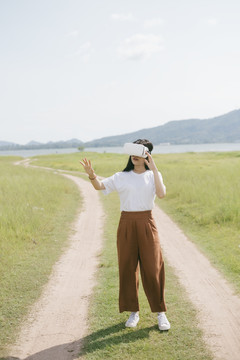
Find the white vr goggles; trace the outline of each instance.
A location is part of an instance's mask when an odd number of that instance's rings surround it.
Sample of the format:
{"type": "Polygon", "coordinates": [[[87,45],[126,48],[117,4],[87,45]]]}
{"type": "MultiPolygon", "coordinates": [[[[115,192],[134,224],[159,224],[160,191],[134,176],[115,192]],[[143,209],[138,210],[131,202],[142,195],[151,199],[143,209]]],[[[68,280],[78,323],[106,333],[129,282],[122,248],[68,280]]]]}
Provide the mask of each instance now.
{"type": "Polygon", "coordinates": [[[137,157],[147,158],[146,150],[148,153],[149,151],[149,149],[145,146],[141,144],[129,143],[125,143],[123,149],[123,151],[125,154],[139,156],[137,157]]]}

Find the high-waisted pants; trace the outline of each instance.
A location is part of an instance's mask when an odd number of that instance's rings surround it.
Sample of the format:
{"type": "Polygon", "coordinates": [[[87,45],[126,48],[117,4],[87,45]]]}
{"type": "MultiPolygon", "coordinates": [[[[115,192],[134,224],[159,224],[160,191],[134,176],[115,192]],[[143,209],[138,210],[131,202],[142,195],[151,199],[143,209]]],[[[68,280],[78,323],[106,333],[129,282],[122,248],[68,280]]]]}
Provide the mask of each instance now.
{"type": "Polygon", "coordinates": [[[120,284],[119,293],[119,312],[128,311],[134,312],[139,311],[138,293],[139,283],[139,266],[144,290],[146,295],[152,312],[162,312],[166,311],[166,307],[164,297],[165,273],[164,268],[164,263],[157,230],[151,211],[129,212],[122,211],[117,233],[117,241],[119,272],[119,280],[120,284]]]}

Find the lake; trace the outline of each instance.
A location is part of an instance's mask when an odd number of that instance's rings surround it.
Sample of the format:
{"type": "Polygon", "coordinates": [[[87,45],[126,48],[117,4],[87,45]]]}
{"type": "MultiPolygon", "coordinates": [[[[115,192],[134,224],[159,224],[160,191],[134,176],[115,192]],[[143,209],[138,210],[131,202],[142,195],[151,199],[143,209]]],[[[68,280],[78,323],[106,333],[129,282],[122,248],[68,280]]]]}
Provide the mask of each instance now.
{"type": "MultiPolygon", "coordinates": [[[[240,151],[240,143],[215,143],[211,144],[196,144],[174,145],[155,145],[153,153],[160,153],[164,154],[173,153],[199,152],[215,152],[236,151],[240,151]]],[[[75,148],[65,148],[63,149],[47,149],[25,150],[0,151],[0,156],[15,156],[28,157],[40,155],[55,154],[64,154],[69,153],[80,152],[75,148]]],[[[104,153],[122,153],[122,147],[93,147],[91,148],[86,148],[85,151],[104,153]]]]}

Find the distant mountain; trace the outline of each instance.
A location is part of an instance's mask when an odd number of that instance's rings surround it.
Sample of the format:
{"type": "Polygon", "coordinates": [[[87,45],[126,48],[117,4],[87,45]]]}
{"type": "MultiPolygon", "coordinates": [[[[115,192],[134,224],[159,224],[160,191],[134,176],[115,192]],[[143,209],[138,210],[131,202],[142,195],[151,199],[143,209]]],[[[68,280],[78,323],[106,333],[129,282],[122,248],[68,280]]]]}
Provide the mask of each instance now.
{"type": "Polygon", "coordinates": [[[126,142],[131,142],[139,138],[147,138],[156,145],[161,143],[180,144],[220,143],[235,143],[240,142],[240,109],[238,109],[217,117],[202,120],[200,119],[195,119],[171,121],[163,125],[151,128],[142,129],[138,131],[125,134],[101,138],[87,142],[83,145],[86,147],[115,146],[121,146],[126,142]]]}
{"type": "Polygon", "coordinates": [[[23,150],[34,149],[38,149],[67,148],[78,148],[79,146],[83,146],[83,142],[81,140],[75,139],[70,139],[72,140],[54,142],[50,141],[50,142],[44,144],[39,142],[33,141],[31,141],[24,145],[17,144],[12,142],[0,141],[0,150],[18,150],[22,149],[23,150]]]}
{"type": "Polygon", "coordinates": [[[16,145],[14,143],[6,141],[1,141],[0,139],[0,147],[5,146],[9,146],[16,145]]]}
{"type": "Polygon", "coordinates": [[[39,142],[33,141],[31,141],[27,143],[26,146],[37,146],[42,144],[39,142]]]}
{"type": "Polygon", "coordinates": [[[113,146],[121,146],[126,142],[131,142],[139,138],[146,138],[153,142],[154,146],[161,143],[180,144],[220,143],[240,143],[240,109],[238,109],[217,117],[206,119],[195,119],[172,121],[156,127],[143,129],[129,133],[120,135],[105,137],[84,143],[80,140],[74,138],[66,141],[50,142],[43,144],[32,140],[27,145],[21,145],[5,141],[0,141],[0,150],[36,149],[69,148],[77,148],[81,146],[88,147],[113,146]]]}

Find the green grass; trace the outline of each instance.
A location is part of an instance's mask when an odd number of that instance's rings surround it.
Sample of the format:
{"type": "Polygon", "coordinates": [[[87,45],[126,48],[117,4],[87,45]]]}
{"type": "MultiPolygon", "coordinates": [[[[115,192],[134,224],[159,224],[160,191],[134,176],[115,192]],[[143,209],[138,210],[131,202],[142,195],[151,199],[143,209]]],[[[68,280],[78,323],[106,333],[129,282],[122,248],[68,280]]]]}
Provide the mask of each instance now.
{"type": "Polygon", "coordinates": [[[0,355],[4,356],[7,344],[13,342],[21,324],[30,306],[40,295],[43,284],[47,281],[53,265],[61,254],[63,246],[67,245],[67,239],[70,232],[70,226],[81,203],[78,189],[72,182],[56,174],[42,170],[12,165],[18,159],[7,157],[0,157],[0,278],[0,355]]]}
{"type": "Polygon", "coordinates": [[[82,166],[79,162],[85,157],[91,159],[92,164],[97,174],[105,177],[109,176],[118,171],[121,171],[125,166],[126,161],[126,157],[121,154],[117,154],[105,153],[104,154],[92,152],[77,152],[79,153],[68,154],[64,154],[54,155],[54,154],[42,156],[34,157],[34,162],[36,165],[50,167],[56,169],[62,169],[70,171],[84,171],[82,166]]]}
{"type": "Polygon", "coordinates": [[[198,246],[208,257],[213,264],[233,283],[237,292],[240,292],[240,183],[239,179],[240,169],[240,152],[226,152],[228,153],[180,154],[175,154],[160,156],[156,155],[156,163],[161,170],[164,176],[164,180],[167,186],[167,196],[161,201],[157,202],[181,227],[184,231],[198,246]]]}
{"type": "MultiPolygon", "coordinates": [[[[236,291],[240,292],[240,190],[240,183],[239,179],[240,169],[240,152],[212,153],[162,154],[153,155],[157,165],[163,176],[167,189],[167,197],[157,202],[180,226],[189,237],[210,260],[235,287],[236,291]]],[[[36,163],[40,165],[66,169],[74,171],[83,171],[78,161],[86,156],[91,160],[97,174],[101,176],[111,176],[114,172],[123,170],[127,160],[127,155],[115,154],[83,153],[60,155],[51,155],[39,157],[36,163]]]]}
{"type": "MultiPolygon", "coordinates": [[[[90,328],[81,357],[88,359],[134,359],[138,358],[145,359],[209,359],[210,357],[202,339],[202,334],[196,326],[196,313],[188,300],[185,292],[181,287],[170,266],[166,265],[166,300],[168,308],[168,316],[173,329],[166,333],[160,333],[156,325],[156,315],[151,314],[146,298],[140,288],[141,319],[137,329],[125,329],[124,325],[127,315],[118,313],[118,281],[116,243],[116,231],[119,215],[119,206],[116,194],[112,194],[103,199],[105,210],[107,214],[105,236],[105,244],[98,273],[99,284],[96,289],[90,310],[90,328]]],[[[185,232],[209,258],[214,265],[235,285],[236,290],[240,290],[240,237],[239,233],[240,221],[240,187],[239,176],[240,170],[240,152],[230,152],[226,153],[191,153],[185,154],[153,155],[167,187],[167,197],[158,201],[159,205],[176,221],[185,232]]],[[[85,155],[91,159],[97,174],[103,176],[108,176],[122,169],[126,163],[127,157],[123,155],[109,154],[83,153],[65,156],[41,157],[40,163],[48,167],[50,159],[54,167],[69,168],[74,171],[82,171],[77,161],[85,155]]]]}
{"type": "Polygon", "coordinates": [[[106,197],[102,195],[102,198],[106,215],[105,230],[104,236],[105,238],[104,248],[102,253],[98,271],[98,283],[91,301],[89,317],[90,317],[90,327],[88,336],[85,339],[85,345],[79,359],[83,357],[87,360],[108,359],[142,359],[150,360],[154,359],[175,360],[186,360],[190,359],[199,360],[209,360],[211,357],[203,341],[201,332],[196,325],[196,312],[191,305],[172,270],[167,264],[166,269],[166,300],[168,308],[168,317],[171,323],[172,329],[168,332],[159,332],[157,325],[157,315],[151,313],[147,300],[141,285],[140,290],[140,321],[136,329],[126,329],[124,325],[129,313],[118,314],[118,272],[116,242],[116,233],[120,214],[119,211],[119,202],[116,194],[111,194],[106,197]]]}

